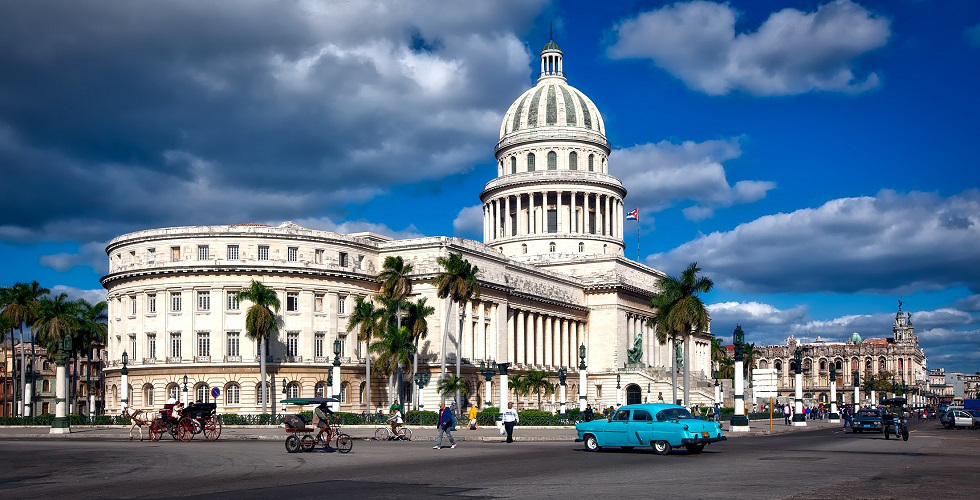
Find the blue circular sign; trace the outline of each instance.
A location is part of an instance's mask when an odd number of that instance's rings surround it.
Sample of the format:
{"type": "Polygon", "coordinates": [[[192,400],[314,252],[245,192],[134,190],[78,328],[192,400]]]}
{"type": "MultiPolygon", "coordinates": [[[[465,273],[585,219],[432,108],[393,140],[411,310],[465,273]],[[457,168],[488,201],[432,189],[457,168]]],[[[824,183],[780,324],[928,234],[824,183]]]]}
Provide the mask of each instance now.
{"type": "Polygon", "coordinates": [[[219,397],[220,393],[220,389],[217,387],[213,387],[215,388],[212,388],[210,393],[212,398],[216,398],[219,397]]]}

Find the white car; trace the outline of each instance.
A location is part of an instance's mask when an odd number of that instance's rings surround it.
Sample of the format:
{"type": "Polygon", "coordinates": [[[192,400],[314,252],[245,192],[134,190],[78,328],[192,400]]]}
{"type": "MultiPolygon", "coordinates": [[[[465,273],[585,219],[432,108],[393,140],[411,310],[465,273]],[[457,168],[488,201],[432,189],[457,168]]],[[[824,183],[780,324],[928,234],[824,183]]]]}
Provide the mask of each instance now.
{"type": "Polygon", "coordinates": [[[941,422],[945,428],[950,429],[976,427],[976,421],[975,417],[963,409],[948,410],[940,419],[941,422]]]}

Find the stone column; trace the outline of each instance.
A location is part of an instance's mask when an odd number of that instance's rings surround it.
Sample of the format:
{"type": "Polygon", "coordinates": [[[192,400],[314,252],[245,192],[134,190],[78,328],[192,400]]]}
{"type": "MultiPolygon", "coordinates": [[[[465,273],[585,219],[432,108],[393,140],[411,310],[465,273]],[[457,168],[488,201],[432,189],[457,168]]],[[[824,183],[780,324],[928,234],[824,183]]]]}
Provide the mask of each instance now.
{"type": "Polygon", "coordinates": [[[557,233],[561,233],[566,232],[565,227],[563,223],[563,214],[562,191],[558,190],[556,192],[556,213],[557,233]]]}
{"type": "Polygon", "coordinates": [[[583,192],[583,217],[584,233],[590,234],[591,230],[589,222],[590,200],[589,201],[590,195],[588,192],[583,192]]]}
{"type": "Polygon", "coordinates": [[[836,377],[832,377],[830,381],[830,396],[831,404],[830,413],[828,416],[828,421],[831,423],[840,423],[840,417],[838,411],[836,393],[836,377]]]}
{"type": "Polygon", "coordinates": [[[499,404],[500,411],[503,412],[507,407],[509,398],[508,397],[509,384],[508,379],[508,371],[509,363],[498,363],[499,379],[499,389],[500,393],[499,404]]]}
{"type": "MultiPolygon", "coordinates": [[[[562,327],[559,347],[557,350],[559,353],[559,360],[557,364],[561,366],[571,367],[568,361],[568,345],[569,329],[571,322],[563,319],[562,322],[562,327]]],[[[563,402],[565,399],[563,396],[562,398],[563,402]]]]}
{"type": "Polygon", "coordinates": [[[603,205],[604,223],[604,234],[607,236],[612,236],[611,204],[611,196],[605,196],[603,205]]]}
{"type": "Polygon", "coordinates": [[[479,306],[479,314],[477,326],[476,340],[474,342],[474,359],[487,359],[486,352],[486,336],[486,304],[481,302],[479,306]]]}
{"type": "Polygon", "coordinates": [[[535,354],[533,359],[533,363],[539,366],[543,364],[543,340],[542,336],[544,332],[545,324],[543,315],[538,313],[539,314],[535,314],[536,320],[536,325],[534,338],[535,354]]]}
{"type": "Polygon", "coordinates": [[[525,315],[523,311],[517,310],[516,331],[515,362],[519,364],[524,364],[525,362],[525,315]]]}
{"type": "Polygon", "coordinates": [[[512,234],[513,222],[512,224],[511,205],[510,200],[511,196],[507,195],[505,199],[505,213],[504,222],[505,226],[504,231],[504,237],[508,237],[514,235],[512,234]]]}
{"type": "Polygon", "coordinates": [[[546,321],[545,333],[542,340],[543,348],[542,354],[541,356],[542,360],[541,364],[547,366],[553,365],[552,350],[553,343],[552,342],[555,329],[555,318],[548,317],[546,321]]]}
{"type": "Polygon", "coordinates": [[[523,218],[523,194],[519,193],[516,196],[516,208],[517,226],[517,230],[516,235],[522,235],[526,234],[525,229],[523,218]]]}
{"type": "MultiPolygon", "coordinates": [[[[56,402],[55,407],[56,415],[49,433],[54,434],[66,434],[71,432],[70,427],[70,423],[67,417],[67,383],[65,362],[67,358],[61,350],[56,355],[56,402]]],[[[128,384],[128,379],[122,383],[128,384]]],[[[124,385],[123,395],[126,394],[124,385]]],[[[124,380],[129,377],[123,376],[124,380]]]]}
{"type": "Polygon", "coordinates": [[[517,312],[508,305],[507,312],[507,326],[506,337],[508,341],[506,362],[516,363],[517,355],[516,351],[517,341],[517,312]]]}

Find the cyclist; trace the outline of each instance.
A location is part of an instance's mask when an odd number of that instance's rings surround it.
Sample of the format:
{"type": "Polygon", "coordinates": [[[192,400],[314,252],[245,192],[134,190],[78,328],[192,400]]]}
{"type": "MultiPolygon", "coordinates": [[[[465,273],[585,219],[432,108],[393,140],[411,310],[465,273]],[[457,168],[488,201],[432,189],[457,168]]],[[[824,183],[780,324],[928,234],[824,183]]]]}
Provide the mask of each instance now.
{"type": "Polygon", "coordinates": [[[315,408],[314,414],[317,419],[317,424],[319,428],[319,431],[316,436],[317,441],[321,441],[321,435],[329,429],[329,415],[334,414],[325,401],[315,408]]]}
{"type": "Polygon", "coordinates": [[[393,404],[390,409],[391,412],[387,418],[386,422],[390,424],[392,435],[395,436],[395,439],[398,439],[398,428],[404,424],[403,418],[400,409],[400,405],[396,404],[393,404]]]}

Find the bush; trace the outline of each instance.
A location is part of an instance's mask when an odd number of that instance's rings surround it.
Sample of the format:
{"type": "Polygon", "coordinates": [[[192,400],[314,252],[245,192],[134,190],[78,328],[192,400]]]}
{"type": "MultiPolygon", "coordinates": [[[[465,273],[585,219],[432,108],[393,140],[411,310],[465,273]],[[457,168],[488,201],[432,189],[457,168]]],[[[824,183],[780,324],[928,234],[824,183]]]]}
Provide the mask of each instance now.
{"type": "Polygon", "coordinates": [[[500,412],[498,407],[489,407],[477,413],[477,421],[479,425],[488,426],[492,426],[496,424],[496,420],[500,412]]]}

